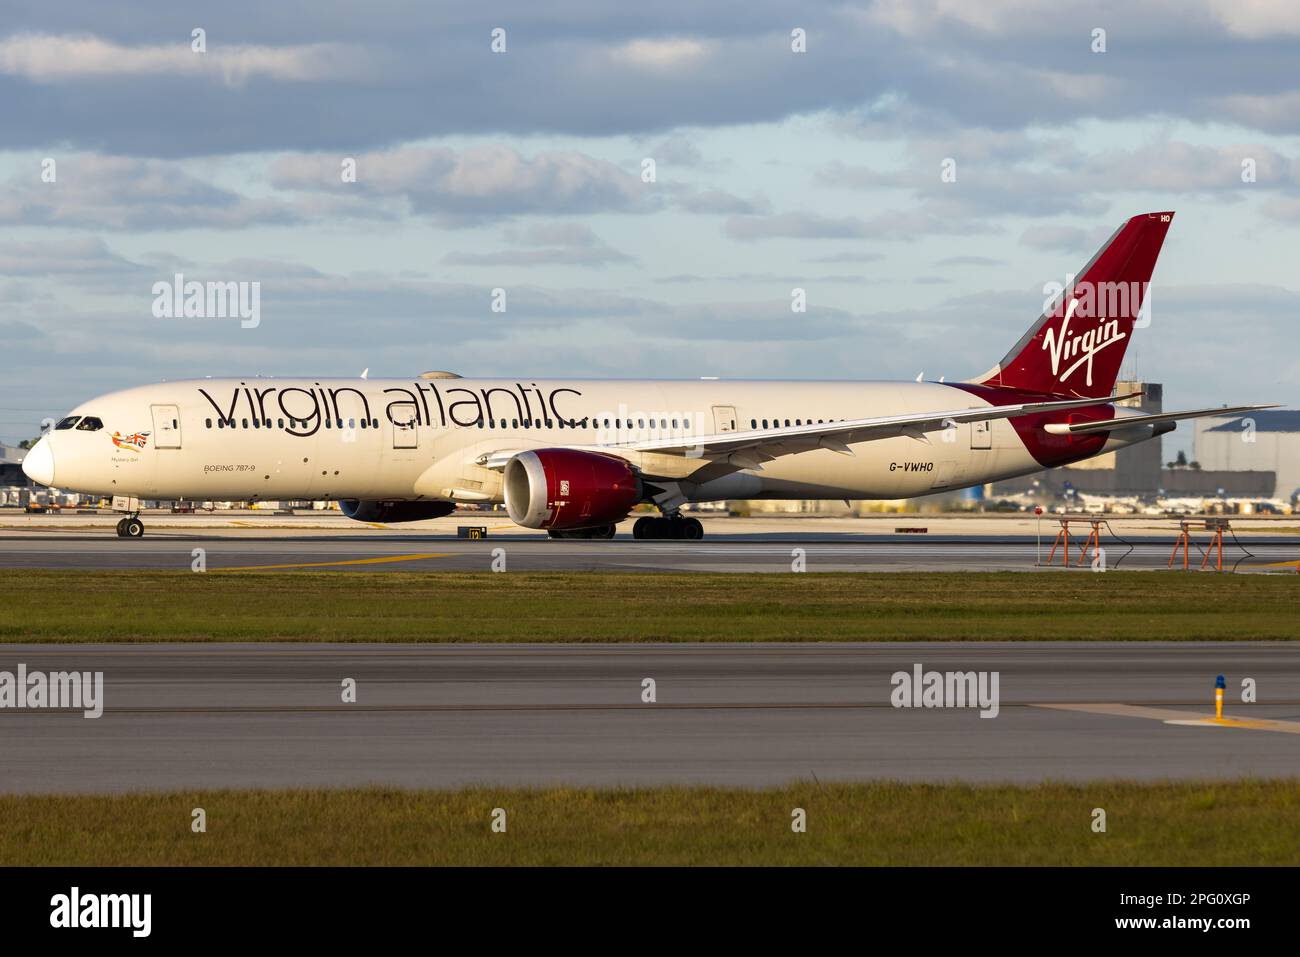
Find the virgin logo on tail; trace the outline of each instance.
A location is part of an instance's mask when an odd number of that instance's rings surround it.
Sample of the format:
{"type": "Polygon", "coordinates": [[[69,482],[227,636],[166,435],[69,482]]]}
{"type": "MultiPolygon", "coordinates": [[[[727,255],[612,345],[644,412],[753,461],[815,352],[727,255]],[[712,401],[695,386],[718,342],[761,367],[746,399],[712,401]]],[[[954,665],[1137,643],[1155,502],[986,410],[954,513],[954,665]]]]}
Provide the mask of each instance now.
{"type": "Polygon", "coordinates": [[[1091,386],[1093,382],[1093,359],[1100,351],[1127,338],[1127,332],[1120,331],[1118,319],[1107,320],[1104,315],[1097,316],[1097,327],[1070,336],[1069,324],[1080,302],[1078,297],[1071,300],[1059,329],[1046,329],[1041,348],[1049,351],[1052,373],[1062,384],[1081,366],[1086,366],[1086,385],[1091,386]],[[1062,373],[1060,364],[1071,359],[1075,360],[1062,373]]]}

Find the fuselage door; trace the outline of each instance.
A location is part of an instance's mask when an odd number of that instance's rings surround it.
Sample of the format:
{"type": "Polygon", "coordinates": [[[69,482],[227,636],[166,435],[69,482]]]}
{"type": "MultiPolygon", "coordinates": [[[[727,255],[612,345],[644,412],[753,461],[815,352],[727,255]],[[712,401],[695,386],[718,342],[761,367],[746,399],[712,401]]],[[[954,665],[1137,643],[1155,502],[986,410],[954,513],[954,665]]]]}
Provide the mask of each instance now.
{"type": "Polygon", "coordinates": [[[991,450],[992,422],[987,420],[985,421],[976,421],[971,423],[971,449],[976,450],[991,450]]]}
{"type": "Polygon", "coordinates": [[[715,434],[737,431],[737,419],[735,407],[728,407],[714,406],[713,410],[715,425],[715,434]]]}
{"type": "Polygon", "coordinates": [[[170,405],[152,405],[152,412],[154,431],[154,447],[160,449],[181,449],[181,435],[180,414],[178,405],[170,405]]]}
{"type": "Polygon", "coordinates": [[[389,407],[393,423],[393,449],[413,449],[418,448],[419,441],[418,422],[416,406],[413,402],[394,403],[389,407]]]}

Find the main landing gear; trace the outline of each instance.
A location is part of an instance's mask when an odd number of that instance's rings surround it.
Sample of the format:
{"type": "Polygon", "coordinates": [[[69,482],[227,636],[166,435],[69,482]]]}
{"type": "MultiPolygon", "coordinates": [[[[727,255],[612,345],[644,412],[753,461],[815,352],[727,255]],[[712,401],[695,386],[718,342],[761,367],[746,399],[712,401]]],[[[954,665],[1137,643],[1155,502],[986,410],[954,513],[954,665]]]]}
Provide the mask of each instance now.
{"type": "Polygon", "coordinates": [[[699,540],[703,538],[703,526],[696,518],[682,518],[679,514],[671,517],[660,518],[654,517],[642,517],[635,522],[633,529],[633,537],[639,540],[660,539],[699,540]]]}
{"type": "Polygon", "coordinates": [[[130,516],[122,519],[117,523],[116,529],[118,537],[129,538],[141,538],[144,533],[144,525],[137,516],[130,516]]]}
{"type": "Polygon", "coordinates": [[[553,539],[611,539],[615,537],[616,526],[611,524],[586,528],[563,530],[548,530],[549,537],[553,539]]]}

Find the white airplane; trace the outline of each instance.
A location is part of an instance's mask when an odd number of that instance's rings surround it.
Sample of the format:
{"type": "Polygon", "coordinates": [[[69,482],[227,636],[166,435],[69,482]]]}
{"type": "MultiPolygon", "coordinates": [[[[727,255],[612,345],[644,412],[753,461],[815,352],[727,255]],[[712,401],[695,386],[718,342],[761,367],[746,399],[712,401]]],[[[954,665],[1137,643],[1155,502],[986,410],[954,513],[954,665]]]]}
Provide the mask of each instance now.
{"type": "Polygon", "coordinates": [[[702,538],[700,522],[680,515],[682,504],[730,499],[897,499],[988,483],[1104,454],[1170,432],[1180,419],[1266,408],[1250,406],[1147,415],[1116,404],[1113,387],[1173,212],[1136,215],[1117,230],[1069,286],[991,371],[966,382],[743,381],[468,379],[440,371],[409,379],[202,379],[143,386],[100,396],[72,410],[29,451],[22,468],[34,482],[118,499],[120,536],[140,537],[139,500],[338,500],[345,515],[361,521],[396,522],[442,517],[461,503],[505,503],[512,521],[560,537],[609,538],[635,505],[652,502],[664,516],[637,520],[635,538],[702,538]]]}

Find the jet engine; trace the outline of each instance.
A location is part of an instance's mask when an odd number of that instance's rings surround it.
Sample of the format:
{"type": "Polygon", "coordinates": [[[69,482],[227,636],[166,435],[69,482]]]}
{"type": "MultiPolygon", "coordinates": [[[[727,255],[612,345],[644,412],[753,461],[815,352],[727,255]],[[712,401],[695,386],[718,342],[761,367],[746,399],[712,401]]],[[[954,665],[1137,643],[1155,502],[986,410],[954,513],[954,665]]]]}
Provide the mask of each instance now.
{"type": "Polygon", "coordinates": [[[626,461],[611,455],[561,448],[523,451],[512,457],[505,466],[503,479],[505,504],[513,522],[524,527],[556,531],[612,525],[622,520],[642,498],[642,483],[626,461]]]}
{"type": "Polygon", "coordinates": [[[385,501],[339,500],[340,510],[350,519],[366,522],[393,523],[415,521],[438,518],[452,513],[456,507],[455,503],[442,501],[385,501]]]}

